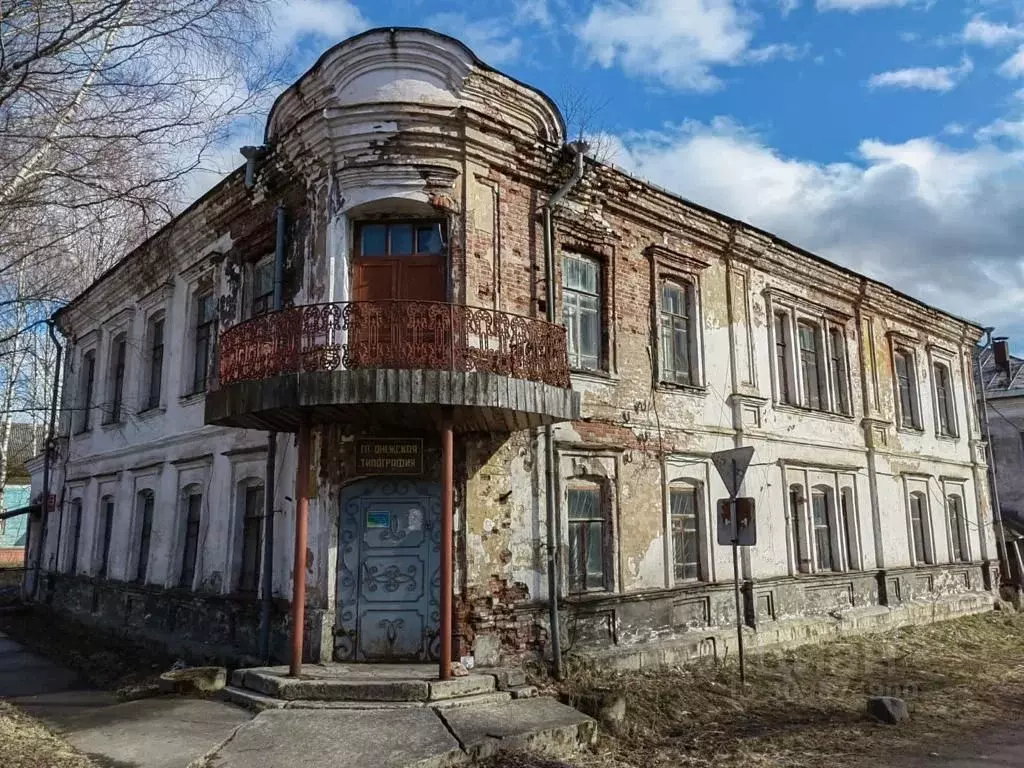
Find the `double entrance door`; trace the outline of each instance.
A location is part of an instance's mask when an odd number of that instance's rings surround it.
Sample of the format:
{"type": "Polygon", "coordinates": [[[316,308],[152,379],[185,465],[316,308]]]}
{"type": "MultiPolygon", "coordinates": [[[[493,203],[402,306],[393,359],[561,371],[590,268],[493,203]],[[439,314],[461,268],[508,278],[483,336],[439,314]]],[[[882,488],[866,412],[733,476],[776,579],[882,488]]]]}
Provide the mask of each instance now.
{"type": "Polygon", "coordinates": [[[399,478],[368,478],[347,486],[342,493],[338,569],[338,629],[336,633],[335,658],[340,661],[388,662],[437,660],[439,656],[440,528],[440,489],[439,484],[399,478]]]}

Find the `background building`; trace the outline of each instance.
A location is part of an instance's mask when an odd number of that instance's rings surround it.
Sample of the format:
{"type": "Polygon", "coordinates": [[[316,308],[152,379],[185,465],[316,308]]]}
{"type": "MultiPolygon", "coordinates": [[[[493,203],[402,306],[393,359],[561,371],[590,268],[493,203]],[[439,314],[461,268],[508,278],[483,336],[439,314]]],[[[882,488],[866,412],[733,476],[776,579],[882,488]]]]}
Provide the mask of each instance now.
{"type": "MultiPolygon", "coordinates": [[[[994,544],[971,362],[981,329],[726,216],[709,211],[581,155],[550,98],[487,67],[459,42],[426,30],[372,30],[335,46],[277,101],[267,121],[266,147],[245,149],[250,161],[117,265],[56,316],[67,342],[61,450],[50,467],[59,504],[33,530],[36,594],[91,621],[129,628],[183,648],[233,656],[258,652],[261,609],[267,609],[273,655],[286,656],[298,499],[310,495],[305,560],[305,655],[314,660],[438,659],[453,633],[453,654],[485,663],[550,650],[550,576],[561,599],[558,619],[565,648],[662,661],[728,648],[734,619],[731,552],[715,542],[714,505],[727,494],[709,455],[735,446],[755,448],[741,493],[757,501],[758,544],[742,550],[743,614],[758,643],[781,642],[985,610],[992,604],[994,544]]],[[[33,464],[33,489],[41,492],[42,459],[33,464]]]]}

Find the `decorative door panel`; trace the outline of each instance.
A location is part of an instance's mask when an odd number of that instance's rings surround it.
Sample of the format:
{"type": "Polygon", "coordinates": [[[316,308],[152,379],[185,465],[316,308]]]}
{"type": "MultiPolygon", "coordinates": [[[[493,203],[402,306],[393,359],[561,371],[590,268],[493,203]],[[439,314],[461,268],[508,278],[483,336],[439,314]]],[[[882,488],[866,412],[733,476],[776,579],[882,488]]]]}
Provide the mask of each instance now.
{"type": "Polygon", "coordinates": [[[440,490],[437,484],[406,479],[368,478],[346,487],[342,494],[338,583],[338,627],[336,632],[335,659],[345,661],[428,661],[438,659],[440,523],[440,490]]]}

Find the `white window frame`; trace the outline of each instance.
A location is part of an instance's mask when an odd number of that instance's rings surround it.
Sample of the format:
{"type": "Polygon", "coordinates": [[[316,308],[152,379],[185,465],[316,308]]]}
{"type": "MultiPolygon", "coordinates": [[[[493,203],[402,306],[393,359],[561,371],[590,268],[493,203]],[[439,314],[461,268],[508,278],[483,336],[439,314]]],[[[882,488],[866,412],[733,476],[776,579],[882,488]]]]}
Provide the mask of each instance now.
{"type": "Polygon", "coordinates": [[[783,483],[790,557],[789,570],[791,575],[858,571],[863,569],[863,556],[856,491],[856,474],[849,471],[795,462],[783,461],[783,483]],[[813,516],[813,495],[825,491],[832,558],[831,568],[821,569],[813,516]],[[848,489],[851,502],[848,519],[844,521],[841,511],[844,488],[848,489]],[[794,509],[794,491],[798,498],[798,508],[794,509]],[[855,562],[849,562],[852,554],[855,562]]]}
{"type": "Polygon", "coordinates": [[[911,565],[915,567],[933,565],[937,562],[934,541],[934,523],[932,506],[929,491],[929,485],[928,480],[907,478],[904,497],[905,503],[909,551],[911,565]],[[921,519],[922,527],[922,543],[924,554],[924,561],[920,562],[917,557],[913,528],[912,499],[918,495],[923,501],[922,515],[921,519]]]}
{"type": "Polygon", "coordinates": [[[770,353],[769,357],[773,388],[773,400],[776,405],[798,408],[804,411],[853,419],[854,413],[847,333],[848,319],[839,320],[832,311],[803,304],[792,298],[770,291],[766,294],[770,353]],[[801,324],[815,326],[816,332],[819,378],[821,390],[820,407],[811,407],[807,402],[807,388],[801,358],[799,330],[801,324]],[[788,382],[789,398],[783,398],[777,350],[778,333],[776,319],[783,315],[783,331],[786,335],[785,344],[785,374],[788,382]],[[840,358],[843,381],[835,382],[832,367],[832,331],[837,331],[843,339],[843,350],[840,358]],[[841,409],[839,387],[845,395],[847,409],[841,409]]]}
{"type": "Polygon", "coordinates": [[[97,341],[81,349],[78,358],[79,363],[73,400],[75,404],[75,411],[72,420],[72,436],[89,434],[96,425],[94,421],[94,412],[97,401],[97,375],[99,371],[99,345],[97,341]],[[91,352],[92,358],[92,380],[89,392],[85,390],[86,383],[85,370],[87,357],[91,352]]]}
{"type": "Polygon", "coordinates": [[[896,427],[899,431],[912,432],[923,432],[923,415],[921,411],[920,382],[920,374],[918,368],[918,357],[916,347],[906,339],[894,338],[891,345],[890,356],[896,427]],[[911,425],[904,424],[904,408],[900,392],[900,386],[896,360],[898,353],[906,356],[908,360],[909,392],[911,404],[911,425]]]}
{"type": "Polygon", "coordinates": [[[658,368],[657,375],[660,384],[671,386],[688,387],[704,387],[701,330],[702,326],[699,282],[696,277],[685,277],[663,272],[659,277],[656,294],[656,323],[658,368]],[[687,307],[686,323],[688,368],[685,382],[669,376],[665,364],[668,353],[665,347],[663,293],[665,285],[671,285],[682,290],[687,307]]]}
{"type": "MultiPolygon", "coordinates": [[[[609,352],[606,347],[608,315],[605,271],[607,267],[605,260],[596,255],[569,250],[562,250],[559,267],[560,280],[559,285],[561,304],[561,323],[566,328],[570,370],[575,372],[592,373],[607,373],[609,369],[609,352]],[[573,360],[572,345],[572,329],[566,322],[566,291],[595,296],[597,305],[597,346],[596,361],[593,366],[585,365],[580,350],[577,350],[577,359],[573,360]],[[588,294],[580,289],[566,287],[565,268],[567,259],[594,264],[597,270],[595,294],[588,294]]],[[[577,323],[580,317],[576,314],[577,323]]]]}
{"type": "Polygon", "coordinates": [[[243,314],[244,319],[249,319],[273,311],[273,300],[274,292],[273,288],[274,278],[274,254],[270,253],[253,262],[249,262],[246,266],[245,273],[246,277],[244,294],[245,304],[243,314]],[[255,313],[254,303],[256,299],[256,277],[260,270],[269,266],[271,273],[271,290],[268,296],[266,307],[262,312],[255,313]]]}
{"type": "Polygon", "coordinates": [[[956,356],[954,352],[938,348],[934,345],[929,345],[927,350],[928,354],[929,376],[931,383],[932,406],[936,436],[942,439],[955,440],[959,438],[961,433],[959,422],[960,414],[956,404],[958,385],[954,363],[956,356]],[[942,416],[940,412],[939,385],[936,368],[940,366],[945,368],[948,379],[949,387],[947,400],[951,414],[949,426],[949,432],[942,432],[942,416]]]}
{"type": "Polygon", "coordinates": [[[165,408],[166,402],[168,362],[168,338],[170,329],[167,313],[161,309],[147,315],[142,334],[141,366],[139,380],[139,389],[138,400],[140,413],[165,408]],[[153,377],[153,346],[155,325],[159,322],[163,322],[162,339],[162,353],[159,396],[155,404],[150,399],[153,377]]]}
{"type": "Polygon", "coordinates": [[[708,545],[709,534],[707,492],[703,482],[689,478],[675,478],[667,484],[668,507],[666,511],[667,526],[666,527],[667,570],[670,585],[679,586],[710,581],[712,549],[708,545]],[[672,523],[673,516],[671,499],[673,490],[685,490],[693,493],[695,501],[694,513],[696,526],[697,552],[698,560],[696,577],[688,578],[677,578],[675,571],[675,547],[672,523]]]}

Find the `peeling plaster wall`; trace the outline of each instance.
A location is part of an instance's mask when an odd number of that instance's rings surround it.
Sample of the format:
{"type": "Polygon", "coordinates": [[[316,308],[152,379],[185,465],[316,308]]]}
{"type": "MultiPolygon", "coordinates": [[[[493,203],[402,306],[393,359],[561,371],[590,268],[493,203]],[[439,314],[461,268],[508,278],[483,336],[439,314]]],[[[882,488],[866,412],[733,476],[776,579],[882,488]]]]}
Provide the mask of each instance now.
{"type": "MultiPolygon", "coordinates": [[[[969,392],[970,354],[979,329],[813,257],[760,231],[687,203],[609,167],[588,162],[584,179],[555,213],[555,251],[587,254],[603,266],[606,371],[572,374],[572,387],[582,398],[582,419],[554,427],[564,644],[570,650],[624,646],[712,631],[734,622],[731,552],[715,540],[715,503],[728,494],[709,459],[714,452],[747,445],[756,451],[741,491],[757,504],[758,544],[740,552],[744,620],[759,630],[774,631],[783,621],[893,608],[912,601],[956,600],[989,587],[994,546],[979,424],[969,392]],[[772,314],[779,308],[833,324],[845,339],[850,414],[814,412],[780,402],[772,314]],[[606,591],[567,596],[567,488],[581,479],[602,485],[610,537],[606,591]],[[689,386],[666,384],[658,374],[657,304],[661,279],[689,280],[696,298],[695,375],[689,386]],[[839,572],[817,572],[807,538],[808,506],[791,507],[790,486],[814,488],[849,489],[853,553],[838,556],[839,572]],[[674,483],[697,489],[702,578],[677,584],[672,561],[669,496],[674,483]],[[899,428],[892,360],[894,343],[913,350],[922,430],[899,428]],[[906,495],[914,489],[927,494],[935,565],[913,568],[906,495]],[[957,437],[937,437],[932,364],[949,364],[957,400],[957,437]],[[945,495],[960,492],[969,518],[970,564],[951,564],[945,495]]],[[[72,412],[85,350],[97,352],[97,382],[105,382],[114,334],[128,332],[135,352],[128,369],[129,419],[108,428],[99,424],[105,384],[101,384],[91,432],[71,436],[71,418],[63,418],[64,452],[54,480],[64,514],[52,513],[42,556],[48,598],[99,621],[133,621],[161,601],[179,607],[139,626],[154,635],[172,635],[180,607],[192,646],[252,651],[258,604],[236,592],[240,537],[239,482],[263,477],[267,434],[203,426],[203,394],[189,394],[196,290],[214,289],[222,328],[246,319],[252,266],[274,250],[276,204],[288,210],[285,305],[350,300],[353,226],[361,219],[392,215],[441,215],[448,223],[450,297],[457,302],[543,319],[547,279],[555,283],[557,321],[561,312],[560,259],[546,276],[538,211],[570,172],[560,116],[541,94],[482,67],[455,42],[422,32],[371,33],[335,49],[277,104],[268,124],[274,150],[261,165],[255,190],[245,190],[238,171],[63,313],[61,324],[68,338],[65,408],[72,412]],[[147,320],[166,311],[165,403],[149,413],[138,413],[147,320]],[[187,483],[205,489],[196,580],[191,590],[176,586],[184,530],[180,493],[187,483]],[[137,492],[152,487],[157,501],[148,584],[129,585],[138,538],[137,492]],[[109,581],[96,574],[100,498],[110,493],[118,502],[109,581]],[[84,520],[78,561],[70,564],[68,508],[81,497],[84,520]]],[[[484,663],[546,651],[548,646],[544,451],[543,434],[527,431],[510,434],[465,434],[456,439],[456,648],[484,663]]],[[[352,428],[335,424],[315,428],[316,493],[310,504],[307,641],[315,659],[332,659],[338,595],[338,510],[341,491],[352,479],[352,428]]],[[[274,597],[291,595],[296,453],[293,435],[279,435],[276,467],[274,597]]],[[[275,643],[287,628],[286,612],[277,610],[275,643]]]]}

